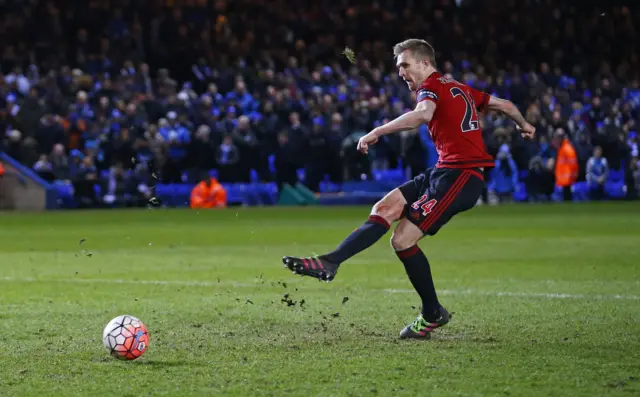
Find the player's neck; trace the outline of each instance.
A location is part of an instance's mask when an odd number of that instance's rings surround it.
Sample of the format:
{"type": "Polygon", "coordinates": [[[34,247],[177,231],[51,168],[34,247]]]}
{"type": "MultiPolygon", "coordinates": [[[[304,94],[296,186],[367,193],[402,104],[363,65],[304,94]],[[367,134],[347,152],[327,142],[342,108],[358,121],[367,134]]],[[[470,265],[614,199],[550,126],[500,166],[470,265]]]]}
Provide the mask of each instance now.
{"type": "Polygon", "coordinates": [[[426,69],[424,77],[418,86],[422,86],[427,79],[433,74],[437,72],[437,70],[431,66],[430,66],[426,69]]]}

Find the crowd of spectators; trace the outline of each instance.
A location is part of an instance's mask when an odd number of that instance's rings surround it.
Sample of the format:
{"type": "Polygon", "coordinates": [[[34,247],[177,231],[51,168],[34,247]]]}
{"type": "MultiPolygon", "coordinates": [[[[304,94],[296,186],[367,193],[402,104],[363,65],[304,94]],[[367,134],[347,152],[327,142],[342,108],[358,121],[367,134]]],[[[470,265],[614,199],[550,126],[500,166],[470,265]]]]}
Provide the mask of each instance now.
{"type": "Polygon", "coordinates": [[[606,159],[606,169],[624,169],[631,196],[639,185],[637,128],[640,121],[640,61],[636,27],[640,21],[639,8],[596,8],[549,0],[440,0],[436,1],[284,0],[47,1],[29,0],[0,3],[0,149],[48,179],[73,184],[77,193],[91,206],[106,198],[113,202],[126,192],[144,202],[154,181],[198,183],[210,169],[217,169],[221,182],[249,181],[254,173],[259,180],[296,183],[299,168],[305,168],[305,183],[314,191],[326,176],[336,183],[370,174],[372,169],[408,167],[414,175],[427,165],[429,136],[425,128],[383,138],[368,158],[355,152],[356,137],[414,107],[414,99],[395,71],[390,47],[405,38],[419,36],[435,45],[439,70],[479,89],[512,100],[538,129],[536,142],[524,142],[503,115],[487,113],[480,119],[489,151],[499,160],[495,169],[486,171],[498,196],[507,197],[515,190],[520,170],[531,170],[528,187],[545,193],[554,186],[558,137],[565,137],[575,150],[580,180],[601,181],[602,175],[589,179],[586,169],[591,157],[606,159]],[[346,45],[356,52],[355,66],[341,55],[346,45]],[[94,184],[102,182],[104,197],[94,197],[94,184]]]}

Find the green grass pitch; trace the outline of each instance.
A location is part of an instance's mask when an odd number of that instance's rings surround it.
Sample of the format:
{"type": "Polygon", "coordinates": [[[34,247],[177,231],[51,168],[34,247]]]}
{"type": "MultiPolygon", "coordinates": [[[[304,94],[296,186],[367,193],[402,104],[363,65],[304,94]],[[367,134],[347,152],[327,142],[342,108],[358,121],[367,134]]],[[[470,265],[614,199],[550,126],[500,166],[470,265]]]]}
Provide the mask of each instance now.
{"type": "Polygon", "coordinates": [[[417,315],[419,302],[388,242],[391,235],[342,266],[334,283],[327,284],[293,275],[281,265],[281,256],[319,253],[333,248],[367,216],[368,208],[296,208],[230,209],[221,211],[153,210],[0,214],[0,396],[418,396],[640,396],[640,205],[636,203],[480,207],[458,216],[437,235],[420,243],[429,257],[442,303],[455,314],[452,322],[429,341],[399,341],[398,332],[417,315]],[[101,331],[111,317],[127,313],[141,318],[150,330],[150,348],[140,360],[122,363],[110,357],[102,345],[101,331]]]}

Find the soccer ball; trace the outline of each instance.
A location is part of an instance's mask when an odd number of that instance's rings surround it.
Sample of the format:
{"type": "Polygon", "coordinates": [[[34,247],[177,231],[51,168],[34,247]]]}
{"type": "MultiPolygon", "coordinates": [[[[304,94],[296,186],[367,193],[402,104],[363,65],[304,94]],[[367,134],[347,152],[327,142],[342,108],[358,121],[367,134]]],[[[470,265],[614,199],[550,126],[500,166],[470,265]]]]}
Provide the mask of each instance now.
{"type": "Polygon", "coordinates": [[[105,347],[113,357],[123,360],[134,360],[142,356],[147,349],[149,344],[149,335],[146,327],[138,318],[128,315],[121,315],[110,321],[104,329],[103,334],[103,342],[105,347]]]}

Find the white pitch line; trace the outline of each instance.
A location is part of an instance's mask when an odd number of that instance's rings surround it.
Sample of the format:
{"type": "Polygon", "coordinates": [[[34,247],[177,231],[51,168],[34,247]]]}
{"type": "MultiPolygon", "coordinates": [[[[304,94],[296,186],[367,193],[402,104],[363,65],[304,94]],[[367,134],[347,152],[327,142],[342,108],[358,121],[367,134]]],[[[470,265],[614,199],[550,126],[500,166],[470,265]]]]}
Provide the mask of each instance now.
{"type": "MultiPolygon", "coordinates": [[[[609,300],[640,300],[640,296],[632,295],[625,295],[613,294],[609,295],[599,294],[582,294],[560,293],[546,293],[524,292],[484,291],[465,289],[467,290],[439,290],[437,291],[439,295],[474,295],[500,297],[542,298],[553,299],[586,299],[609,300]]],[[[385,289],[384,292],[391,293],[416,293],[415,290],[405,289],[385,289]]]]}
{"type": "MultiPolygon", "coordinates": [[[[9,282],[43,282],[68,283],[122,284],[145,285],[178,286],[205,287],[256,287],[262,285],[261,283],[243,283],[223,281],[218,282],[212,281],[163,280],[107,279],[90,279],[76,278],[54,279],[41,279],[30,277],[21,278],[9,277],[1,277],[0,281],[9,282]]],[[[640,296],[634,295],[606,294],[581,294],[559,293],[518,292],[496,291],[486,291],[467,289],[461,290],[438,290],[438,294],[443,295],[467,295],[501,297],[537,298],[556,299],[586,299],[609,300],[640,300],[640,296]]],[[[390,293],[415,293],[415,291],[410,289],[384,289],[383,292],[390,293]]]]}

